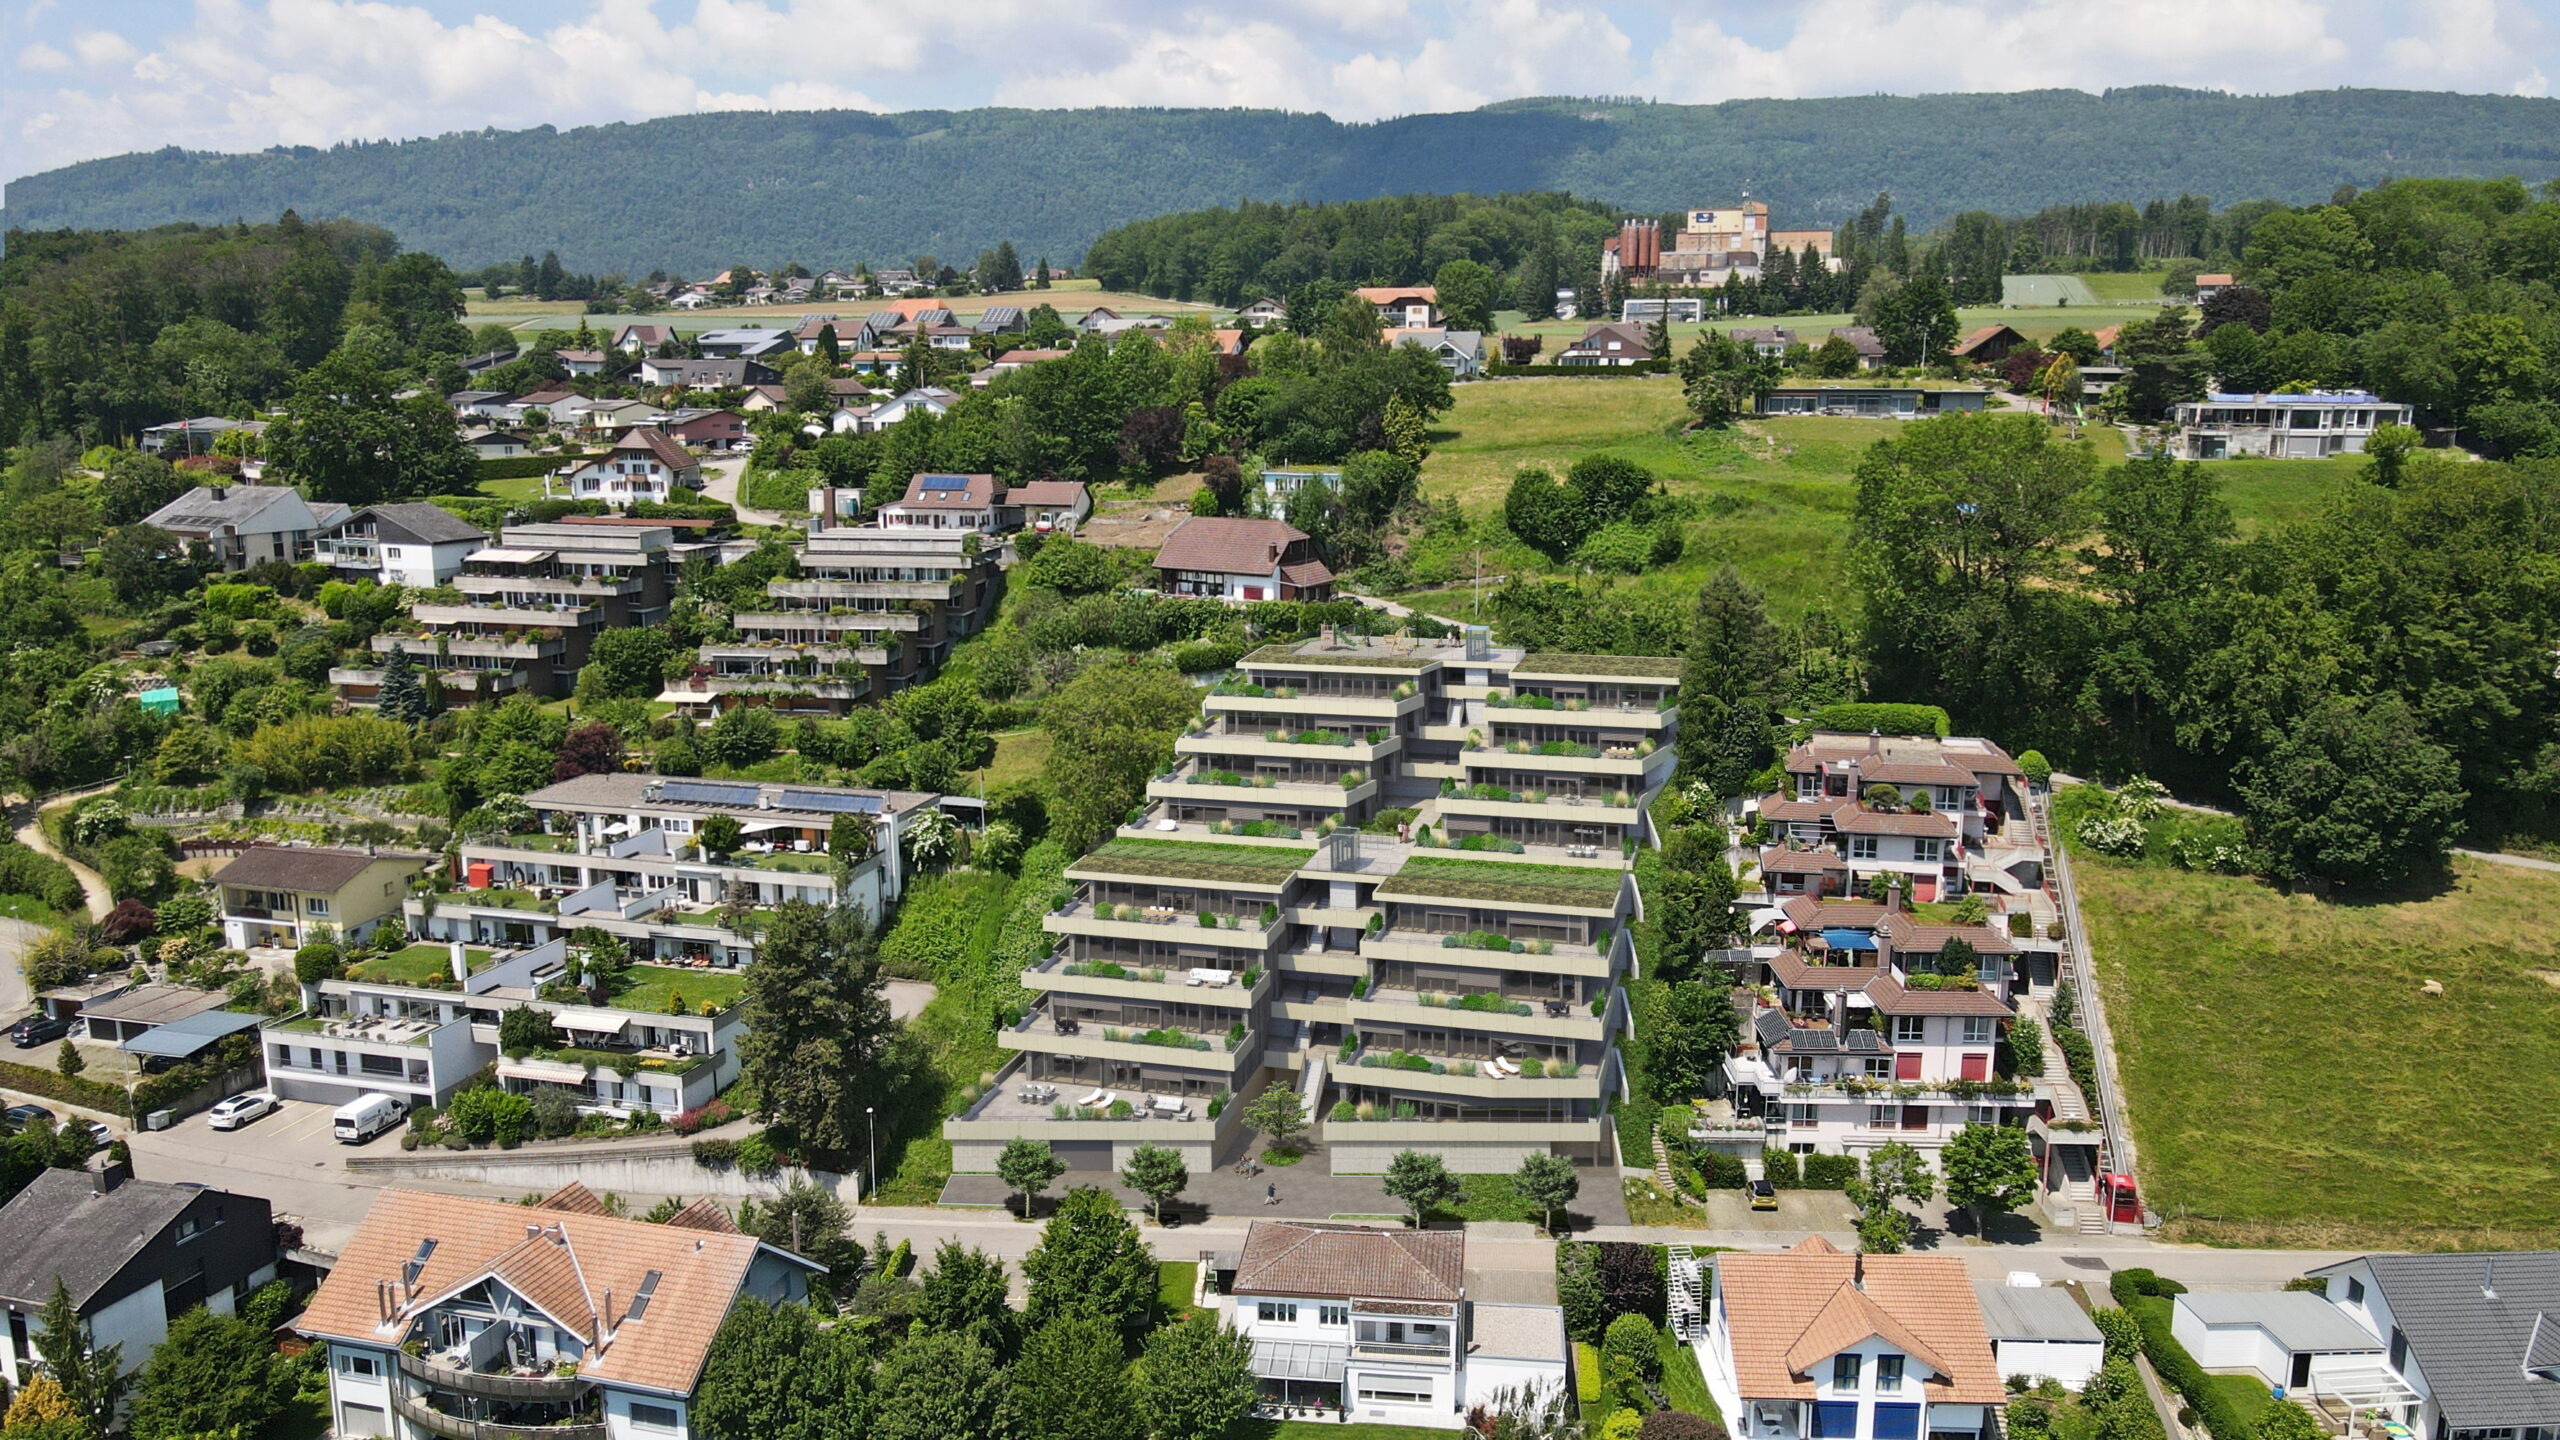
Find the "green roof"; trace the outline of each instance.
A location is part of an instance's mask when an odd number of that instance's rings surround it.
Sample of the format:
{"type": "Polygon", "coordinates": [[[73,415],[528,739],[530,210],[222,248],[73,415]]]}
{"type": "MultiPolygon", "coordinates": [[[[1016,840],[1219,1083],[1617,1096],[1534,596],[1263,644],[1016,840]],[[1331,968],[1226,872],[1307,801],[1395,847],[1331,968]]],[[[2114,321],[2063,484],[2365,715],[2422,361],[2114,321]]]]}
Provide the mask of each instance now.
{"type": "Polygon", "coordinates": [[[1073,870],[1101,873],[1261,885],[1278,885],[1314,858],[1315,850],[1286,847],[1126,837],[1115,839],[1069,866],[1073,870]]]}
{"type": "Polygon", "coordinates": [[[1686,662],[1678,658],[1635,656],[1600,656],[1564,653],[1532,653],[1525,656],[1512,667],[1515,675],[1523,672],[1574,675],[1627,675],[1677,680],[1682,676],[1686,662]]]}
{"type": "Polygon", "coordinates": [[[1590,867],[1555,866],[1523,862],[1481,861],[1418,855],[1409,858],[1396,875],[1381,882],[1376,893],[1382,897],[1432,897],[1612,909],[1621,890],[1622,871],[1590,867]]]}
{"type": "Polygon", "coordinates": [[[1298,665],[1316,667],[1388,668],[1418,670],[1442,657],[1435,655],[1407,655],[1403,656],[1336,652],[1299,653],[1292,644],[1271,644],[1262,647],[1244,657],[1243,664],[1262,666],[1298,665]]]}

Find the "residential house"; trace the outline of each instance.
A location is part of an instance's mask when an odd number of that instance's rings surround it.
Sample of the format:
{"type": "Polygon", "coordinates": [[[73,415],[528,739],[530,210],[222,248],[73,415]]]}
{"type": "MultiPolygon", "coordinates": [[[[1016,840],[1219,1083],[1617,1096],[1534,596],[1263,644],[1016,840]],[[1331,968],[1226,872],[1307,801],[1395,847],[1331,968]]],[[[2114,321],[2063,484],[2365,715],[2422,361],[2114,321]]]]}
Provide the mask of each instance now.
{"type": "Polygon", "coordinates": [[[944,323],[918,329],[930,348],[950,353],[968,353],[979,332],[970,326],[953,323],[944,323]]]}
{"type": "Polygon", "coordinates": [[[1442,323],[1435,288],[1429,285],[1360,287],[1354,291],[1357,296],[1377,308],[1381,322],[1389,328],[1428,328],[1438,326],[1442,323]]]}
{"type": "Polygon", "coordinates": [[[1074,321],[1074,329],[1084,333],[1103,333],[1105,324],[1123,319],[1118,312],[1109,307],[1096,306],[1074,321]]]}
{"type": "Polygon", "coordinates": [[[1455,1230],[1405,1231],[1335,1223],[1257,1221],[1250,1226],[1241,1251],[1206,1256],[1233,1326],[1252,1346],[1251,1368],[1265,1405],[1343,1414],[1357,1421],[1455,1430],[1473,1406],[1491,1406],[1505,1390],[1555,1396],[1567,1385],[1567,1342],[1559,1306],[1491,1303],[1470,1298],[1465,1281],[1465,1235],[1455,1230]]]}
{"type": "Polygon", "coordinates": [[[846,376],[838,376],[828,379],[828,393],[840,400],[860,400],[876,394],[862,379],[846,376]]]}
{"type": "Polygon", "coordinates": [[[1012,528],[1027,528],[1037,533],[1074,532],[1092,512],[1091,493],[1081,481],[1045,480],[1014,487],[1006,492],[1004,505],[1016,514],[1012,528]]]}
{"type": "Polygon", "coordinates": [[[739,1233],[714,1206],[694,1206],[664,1226],[612,1216],[591,1194],[562,1192],[530,1208],[508,1201],[394,1189],[382,1191],[296,1326],[327,1349],[332,1430],[337,1436],[437,1437],[530,1434],[694,1440],[693,1403],[719,1325],[741,1299],[776,1304],[806,1300],[809,1280],[824,1267],[739,1233]]]}
{"type": "Polygon", "coordinates": [[[2178,1294],[2171,1299],[2171,1332],[2201,1367],[2213,1373],[2249,1372],[2294,1401],[2316,1401],[2342,1378],[2351,1392],[2379,1381],[2385,1371],[2386,1347],[2383,1339],[2325,1296],[2307,1291],[2178,1294]]]}
{"type": "Polygon", "coordinates": [[[869,411],[862,428],[866,430],[878,430],[890,428],[911,413],[921,410],[939,417],[947,414],[958,398],[955,392],[939,386],[929,386],[908,389],[876,405],[869,411]]]}
{"type": "Polygon", "coordinates": [[[750,386],[740,402],[740,409],[749,413],[770,413],[788,409],[788,388],[780,384],[750,386]]]}
{"type": "Polygon", "coordinates": [[[749,327],[707,330],[696,336],[696,344],[706,359],[761,358],[794,349],[794,332],[775,328],[749,327]]]}
{"type": "MultiPolygon", "coordinates": [[[[639,425],[625,431],[606,454],[570,470],[565,477],[570,496],[580,499],[596,499],[624,508],[641,501],[664,504],[680,492],[702,489],[701,463],[676,436],[654,425],[639,425]]],[[[743,422],[733,412],[719,411],[708,414],[727,417],[726,422],[743,430],[743,422]]]]}
{"type": "Polygon", "coordinates": [[[235,949],[298,948],[322,930],[349,941],[366,939],[384,920],[398,915],[407,879],[433,861],[431,856],[398,851],[258,844],[246,848],[214,874],[218,917],[228,946],[235,949]]]}
{"type": "Polygon", "coordinates": [[[1015,349],[998,356],[986,367],[968,377],[973,388],[984,388],[998,378],[1033,365],[1064,358],[1073,352],[1062,349],[1015,349]]]}
{"type": "Polygon", "coordinates": [[[443,585],[460,571],[467,555],[488,542],[484,532],[441,507],[419,501],[367,506],[315,539],[314,558],[352,576],[419,588],[443,585]]]}
{"type": "Polygon", "coordinates": [[[2226,290],[2234,288],[2240,283],[2232,273],[2198,274],[2195,279],[2195,301],[2200,305],[2208,302],[2226,290]]]}
{"type": "Polygon", "coordinates": [[[145,518],[142,523],[183,542],[204,544],[224,571],[235,571],[270,562],[294,563],[311,557],[316,537],[326,528],[312,506],[293,487],[230,484],[195,487],[145,518]]]}
{"type": "Polygon", "coordinates": [[[1675,297],[1655,299],[1630,298],[1622,302],[1620,321],[1627,324],[1648,324],[1659,319],[1668,323],[1703,323],[1707,317],[1707,300],[1696,297],[1675,297]]]}
{"type": "Polygon", "coordinates": [[[1851,327],[1835,327],[1830,334],[1847,342],[1857,352],[1859,370],[1872,371],[1882,368],[1886,362],[1886,349],[1871,327],[1855,326],[1851,327]]]}
{"type": "Polygon", "coordinates": [[[860,349],[847,354],[844,359],[844,365],[858,376],[877,376],[889,374],[903,366],[903,352],[893,349],[860,349]]]}
{"type": "Polygon", "coordinates": [[[2310,1272],[2326,1282],[2326,1300],[2384,1346],[2380,1362],[2356,1374],[2343,1364],[2313,1364],[2317,1408],[2363,1421],[2395,1421],[2415,1435],[2441,1440],[2482,1440],[2549,1435],[2560,1429],[2560,1354],[2555,1353],[2554,1326],[2560,1326],[2560,1252],[2547,1251],[2359,1256],[2310,1272]]]}
{"type": "Polygon", "coordinates": [[[1816,415],[1873,418],[1922,418],[1947,413],[1971,413],[1984,410],[1990,391],[1979,387],[1930,387],[1818,382],[1778,385],[1761,396],[1754,413],[1764,415],[1816,415]]]}
{"type": "Polygon", "coordinates": [[[147,427],[139,435],[140,448],[146,454],[167,455],[173,452],[182,456],[211,454],[216,442],[224,435],[237,431],[245,431],[252,435],[264,435],[268,422],[235,420],[225,417],[209,416],[173,421],[147,427]]]}
{"type": "Polygon", "coordinates": [[[900,296],[921,288],[928,288],[930,282],[917,276],[912,270],[901,268],[890,268],[873,271],[873,285],[883,295],[900,296]]]}
{"type": "Polygon", "coordinates": [[[1255,499],[1257,513],[1269,517],[1284,517],[1289,502],[1299,491],[1309,485],[1320,485],[1339,494],[1342,486],[1342,472],[1338,469],[1265,469],[1259,473],[1259,489],[1255,499]]]}
{"type": "MultiPolygon", "coordinates": [[[[401,649],[453,699],[497,698],[520,692],[546,696],[568,693],[596,635],[605,629],[662,624],[671,593],[673,530],[664,524],[600,525],[569,518],[561,523],[509,526],[498,543],[473,550],[449,583],[463,595],[459,605],[413,600],[406,623],[374,636],[370,647],[379,656],[401,649]]],[[[364,706],[378,702],[381,672],[379,668],[333,668],[329,678],[349,704],[364,706]]]]}
{"type": "Polygon", "coordinates": [[[2099,352],[2094,362],[2078,366],[2085,396],[2095,398],[2105,395],[2122,382],[2127,371],[2118,354],[2118,345],[2124,328],[2121,323],[2099,328],[2093,335],[2099,352]]]}
{"type": "Polygon", "coordinates": [[[827,331],[835,331],[840,351],[851,337],[847,329],[839,324],[839,316],[832,312],[804,314],[789,333],[790,338],[801,355],[816,355],[827,331]]]}
{"type": "Polygon", "coordinates": [[[2032,345],[2023,334],[2004,323],[1977,328],[1959,340],[1952,351],[1953,357],[1981,364],[1995,365],[2006,359],[2014,350],[2032,345]]]}
{"type": "Polygon", "coordinates": [[[680,360],[650,358],[642,361],[639,368],[639,380],[642,385],[676,387],[695,390],[737,389],[753,385],[779,383],[782,377],[777,370],[756,360],[747,358],[680,360]]]}
{"type": "Polygon", "coordinates": [[[475,457],[483,460],[521,457],[529,452],[531,442],[528,437],[516,431],[497,429],[488,429],[467,434],[461,439],[464,446],[472,451],[475,457]]]}
{"type": "Polygon", "coordinates": [[[1607,1109],[1621,1082],[1613,1041],[1628,1019],[1619,982],[1632,963],[1632,846],[1674,747],[1679,660],[1528,654],[1494,647],[1480,627],[1454,642],[1323,637],[1256,650],[1202,700],[1207,719],[1176,739],[1173,764],[1147,784],[1147,809],[1066,872],[1076,890],[1042,922],[1057,943],[1021,980],[1042,999],[996,1038],[1015,1058],[976,1104],[943,1126],[960,1170],[988,1170],[1008,1139],[1030,1135],[1080,1169],[1116,1166],[1140,1143],[1179,1148],[1194,1169],[1223,1162],[1239,1144],[1241,1103],[1268,1084],[1299,1089],[1337,1172],[1376,1173],[1402,1148],[1428,1149],[1462,1172],[1509,1172],[1531,1151],[1613,1164],[1607,1109]],[[1625,788],[1626,794],[1538,789],[1517,767],[1625,788]],[[1396,836],[1359,833],[1388,806],[1415,811],[1396,836]],[[1558,741],[1566,718],[1610,743],[1558,741]]]}
{"type": "Polygon", "coordinates": [[[1791,748],[1784,760],[1785,789],[1750,804],[1768,830],[1768,841],[1749,857],[1778,903],[1795,895],[1842,898],[1864,895],[1888,877],[1913,899],[1924,902],[1981,894],[1996,907],[2031,909],[2039,925],[2048,918],[2043,897],[2045,854],[2034,833],[2022,771],[2000,746],[1985,739],[1816,732],[1791,748]]]}
{"type": "Polygon", "coordinates": [[[1330,599],[1334,575],[1316,554],[1311,537],[1279,520],[1196,516],[1184,520],[1165,541],[1154,560],[1161,592],[1175,595],[1216,597],[1239,603],[1263,600],[1330,599]]]}
{"type": "Polygon", "coordinates": [[[519,423],[523,419],[524,407],[505,392],[467,389],[446,395],[446,402],[460,420],[509,423],[519,423]]]}
{"type": "Polygon", "coordinates": [[[129,1375],[143,1366],[167,1335],[169,1323],[199,1305],[218,1314],[235,1314],[245,1297],[277,1277],[277,1232],[267,1199],[218,1189],[137,1180],[129,1163],[106,1162],[88,1169],[41,1169],[0,1211],[0,1304],[7,1312],[8,1343],[0,1349],[0,1374],[14,1394],[33,1376],[42,1315],[58,1286],[67,1294],[94,1350],[121,1346],[121,1368],[129,1375]]]}
{"type": "Polygon", "coordinates": [[[1226,358],[1242,357],[1246,352],[1249,344],[1249,331],[1237,328],[1220,328],[1211,330],[1211,353],[1226,358]]]}
{"type": "Polygon", "coordinates": [[[1284,301],[1275,297],[1264,297],[1248,304],[1238,311],[1237,318],[1244,323],[1259,328],[1273,328],[1287,326],[1288,314],[1284,301]]]}
{"type": "Polygon", "coordinates": [[[606,365],[606,351],[599,349],[563,349],[555,352],[566,373],[573,377],[591,377],[603,373],[606,365]]]}
{"type": "Polygon", "coordinates": [[[2104,1359],[2104,1337],[2069,1291],[2055,1285],[2021,1284],[2015,1276],[2010,1283],[1977,1282],[1974,1287],[2002,1380],[2031,1388],[2051,1379],[2076,1392],[2085,1387],[2097,1372],[2104,1359]]]}
{"type": "Polygon", "coordinates": [[[1730,332],[1730,338],[1756,356],[1767,358],[1781,358],[1789,348],[1797,343],[1798,337],[1796,332],[1786,327],[1759,327],[1755,328],[1736,328],[1730,332]]]}
{"type": "Polygon", "coordinates": [[[1385,329],[1381,338],[1388,346],[1409,345],[1425,350],[1455,379],[1472,379],[1482,374],[1485,356],[1482,332],[1425,327],[1406,327],[1385,329]]]}
{"type": "Polygon", "coordinates": [[[628,323],[616,330],[611,347],[631,355],[655,355],[660,347],[677,340],[677,333],[671,325],[645,323],[628,323]]]}
{"type": "Polygon", "coordinates": [[[478,375],[512,362],[519,355],[517,350],[512,344],[470,356],[459,362],[459,368],[467,375],[478,375]]]}
{"type": "Polygon", "coordinates": [[[2374,430],[2385,424],[2410,425],[2414,420],[2413,406],[2384,400],[2367,391],[2311,392],[2296,394],[2211,394],[2199,401],[2178,403],[2173,413],[2177,432],[2171,451],[2180,459],[2203,460],[2244,457],[2277,458],[2317,458],[2362,453],[2374,430]]]}
{"type": "Polygon", "coordinates": [[[991,474],[920,473],[914,476],[902,498],[880,508],[879,524],[889,530],[912,529],[968,531],[992,536],[1005,528],[1001,489],[991,474]]]}
{"type": "Polygon", "coordinates": [[[1604,322],[1590,325],[1580,338],[1557,353],[1552,363],[1562,366],[1589,367],[1627,367],[1652,360],[1651,348],[1642,325],[1604,322]]]}
{"type": "Polygon", "coordinates": [[[636,426],[653,423],[656,416],[664,413],[662,407],[647,401],[631,399],[593,401],[582,413],[580,419],[582,429],[600,435],[617,435],[636,426]]]}
{"type": "Polygon", "coordinates": [[[668,302],[671,308],[691,311],[710,307],[718,303],[718,298],[708,287],[697,285],[687,289],[676,295],[668,302]]]}
{"type": "Polygon", "coordinates": [[[226,992],[174,984],[149,983],[134,986],[113,996],[96,998],[85,1005],[81,1012],[88,1038],[95,1042],[121,1045],[198,1017],[221,1012],[228,999],[226,992]]]}
{"type": "Polygon", "coordinates": [[[518,397],[517,403],[524,407],[525,418],[534,423],[555,416],[556,407],[581,398],[577,392],[555,382],[518,397]]]}
{"type": "Polygon", "coordinates": [[[829,524],[811,534],[799,557],[799,577],[768,581],[764,604],[732,615],[740,640],[701,646],[695,668],[658,697],[697,713],[752,700],[788,712],[840,714],[866,698],[877,701],[934,675],[957,642],[979,632],[992,620],[1003,586],[998,546],[984,543],[984,531],[872,525],[842,528],[829,524]]]}
{"type": "Polygon", "coordinates": [[[1019,305],[990,305],[977,316],[972,328],[978,333],[991,334],[1020,333],[1027,329],[1027,315],[1019,305]]]}
{"type": "Polygon", "coordinates": [[[1999,1433],[1995,1413],[2007,1398],[1977,1297],[1962,1261],[1945,1255],[1844,1255],[1817,1234],[1778,1254],[1718,1254],[1705,1338],[1698,1346],[1706,1384],[1737,1440],[1985,1440],[1999,1433]]]}
{"type": "Polygon", "coordinates": [[[749,447],[753,440],[742,414],[728,409],[688,409],[671,411],[656,427],[673,437],[689,450],[729,453],[749,447]]]}

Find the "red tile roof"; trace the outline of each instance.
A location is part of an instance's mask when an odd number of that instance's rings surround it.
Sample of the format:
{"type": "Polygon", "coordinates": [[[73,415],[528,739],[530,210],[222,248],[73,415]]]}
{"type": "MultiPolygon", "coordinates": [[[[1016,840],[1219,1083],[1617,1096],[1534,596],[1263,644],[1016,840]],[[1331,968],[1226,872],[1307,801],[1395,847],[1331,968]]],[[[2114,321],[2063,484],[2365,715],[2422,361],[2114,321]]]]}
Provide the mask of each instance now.
{"type": "Polygon", "coordinates": [[[1279,520],[1223,517],[1190,517],[1174,530],[1155,557],[1156,569],[1259,576],[1273,573],[1290,546],[1308,540],[1308,535],[1279,520]]]}
{"type": "Polygon", "coordinates": [[[1873,1336],[1907,1353],[1931,1372],[1921,1383],[1919,1396],[1934,1403],[1999,1404],[2005,1393],[1978,1302],[1962,1261],[1939,1256],[1846,1256],[1817,1237],[1781,1254],[1728,1254],[1717,1257],[1718,1285],[1728,1323],[1725,1338],[1744,1400],[1812,1399],[1819,1367],[1832,1356],[1873,1336]]]}
{"type": "Polygon", "coordinates": [[[1464,1295],[1464,1236],[1462,1231],[1392,1231],[1345,1224],[1257,1221],[1250,1226],[1232,1287],[1236,1293],[1332,1298],[1455,1303],[1464,1295]]]}

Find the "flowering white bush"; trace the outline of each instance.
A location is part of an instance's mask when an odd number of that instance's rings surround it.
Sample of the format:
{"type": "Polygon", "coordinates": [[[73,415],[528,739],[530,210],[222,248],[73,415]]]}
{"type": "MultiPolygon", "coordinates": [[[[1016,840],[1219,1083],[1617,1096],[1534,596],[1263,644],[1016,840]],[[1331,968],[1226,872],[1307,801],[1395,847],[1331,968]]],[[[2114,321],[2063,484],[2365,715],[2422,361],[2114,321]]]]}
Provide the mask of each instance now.
{"type": "Polygon", "coordinates": [[[2143,853],[2147,834],[2145,826],[2137,820],[2120,816],[2093,816],[2080,822],[2076,832],[2077,839],[2100,853],[2123,858],[2137,858],[2143,853]]]}

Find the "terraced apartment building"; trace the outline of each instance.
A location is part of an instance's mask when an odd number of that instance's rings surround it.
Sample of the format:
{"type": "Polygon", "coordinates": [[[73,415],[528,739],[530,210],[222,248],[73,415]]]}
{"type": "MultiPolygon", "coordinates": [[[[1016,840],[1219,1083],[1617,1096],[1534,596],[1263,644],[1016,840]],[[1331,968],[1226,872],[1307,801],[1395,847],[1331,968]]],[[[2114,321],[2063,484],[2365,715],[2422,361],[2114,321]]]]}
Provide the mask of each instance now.
{"type": "Polygon", "coordinates": [[[1080,1169],[1120,1165],[1141,1142],[1180,1148],[1193,1166],[1217,1164],[1242,1146],[1242,1104],[1268,1084],[1298,1089],[1336,1171],[1374,1173],[1402,1148],[1432,1150],[1459,1171],[1506,1172],[1533,1150],[1598,1165],[1614,1158],[1606,1105],[1622,1088],[1612,1040],[1625,1024],[1635,847],[1652,842],[1645,807],[1670,774],[1679,660],[1535,654],[1493,646],[1480,628],[1449,642],[1323,638],[1255,651],[1215,690],[1140,814],[1066,872],[1069,887],[1044,923],[1058,944],[1022,981],[1039,999],[997,1040],[1017,1057],[946,1130],[959,1170],[988,1170],[1007,1139],[1032,1135],[1080,1169]]]}
{"type": "Polygon", "coordinates": [[[838,715],[933,677],[956,644],[992,621],[1004,584],[994,548],[976,532],[871,526],[816,530],[797,554],[796,574],[767,582],[765,607],[734,614],[736,641],[700,646],[695,666],[658,697],[690,712],[707,713],[745,702],[766,704],[783,714],[838,715]]]}
{"type": "MultiPolygon", "coordinates": [[[[456,702],[524,694],[552,696],[570,693],[596,635],[613,628],[654,626],[664,622],[673,593],[673,528],[566,523],[507,526],[497,544],[473,550],[448,585],[413,599],[407,619],[387,628],[370,642],[377,657],[401,649],[420,672],[437,675],[448,698],[456,702]]],[[[331,681],[349,704],[371,705],[378,699],[382,672],[379,665],[331,670],[331,681]]]]}
{"type": "Polygon", "coordinates": [[[684,779],[637,773],[583,775],[526,794],[535,826],[521,833],[469,838],[459,848],[458,873],[405,901],[406,924],[414,937],[502,948],[534,946],[590,926],[617,937],[639,958],[726,972],[753,960],[762,924],[785,899],[853,904],[878,917],[905,889],[903,839],[909,823],[938,804],[937,795],[816,785],[684,779]],[[852,816],[859,855],[840,887],[829,847],[837,822],[852,816]],[[743,837],[732,851],[705,851],[705,826],[716,816],[737,822],[743,837]]]}

